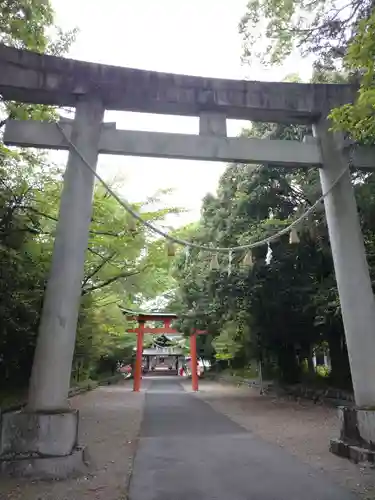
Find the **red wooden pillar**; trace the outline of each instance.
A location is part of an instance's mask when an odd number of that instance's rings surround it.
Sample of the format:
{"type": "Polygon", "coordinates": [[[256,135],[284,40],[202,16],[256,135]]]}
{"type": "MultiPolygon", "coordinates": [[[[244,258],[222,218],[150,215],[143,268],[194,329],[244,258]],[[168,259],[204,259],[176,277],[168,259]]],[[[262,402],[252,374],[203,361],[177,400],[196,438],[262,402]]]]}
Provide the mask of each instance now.
{"type": "Polygon", "coordinates": [[[139,321],[139,324],[137,336],[137,344],[136,357],[134,373],[133,390],[135,392],[139,392],[141,387],[142,371],[143,347],[144,331],[145,321],[139,321]]]}
{"type": "Polygon", "coordinates": [[[198,391],[199,386],[198,382],[197,361],[197,337],[196,333],[192,333],[190,337],[190,350],[191,362],[192,384],[192,390],[194,391],[198,391]]]}

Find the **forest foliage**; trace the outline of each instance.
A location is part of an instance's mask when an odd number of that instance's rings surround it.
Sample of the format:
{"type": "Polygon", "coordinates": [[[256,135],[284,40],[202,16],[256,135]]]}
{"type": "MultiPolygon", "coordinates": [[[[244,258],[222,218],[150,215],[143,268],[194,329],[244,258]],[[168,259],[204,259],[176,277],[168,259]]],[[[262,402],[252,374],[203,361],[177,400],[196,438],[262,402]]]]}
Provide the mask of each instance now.
{"type": "MultiPolygon", "coordinates": [[[[290,383],[315,377],[312,356],[314,350],[329,351],[333,367],[328,382],[340,387],[351,387],[350,372],[339,301],[323,205],[297,228],[300,242],[291,246],[287,235],[266,246],[255,249],[252,254],[253,263],[244,265],[244,253],[233,255],[229,273],[229,255],[219,255],[219,266],[209,252],[193,250],[187,262],[182,254],[175,268],[176,279],[179,284],[176,305],[181,314],[180,327],[188,332],[195,327],[206,329],[216,337],[214,344],[220,357],[229,360],[232,366],[245,366],[255,358],[263,361],[268,373],[290,383]]],[[[239,30],[243,40],[243,59],[250,65],[256,59],[266,65],[278,65],[294,55],[309,56],[314,63],[312,81],[316,83],[349,82],[359,87],[356,102],[331,110],[332,130],[345,132],[355,143],[373,144],[375,135],[374,93],[375,13],[372,1],[354,0],[339,3],[334,0],[250,0],[239,24],[239,30]]],[[[292,222],[321,195],[318,173],[315,169],[299,169],[293,170],[266,165],[229,165],[221,178],[216,196],[208,195],[204,202],[200,222],[191,229],[191,238],[200,244],[229,247],[257,241],[276,232],[292,222]]],[[[375,274],[374,250],[375,236],[373,221],[375,185],[373,173],[354,172],[353,181],[372,279],[375,274]]],[[[255,123],[247,133],[251,136],[300,141],[310,130],[301,126],[255,123]]],[[[287,79],[298,81],[298,74],[287,79]]]]}
{"type": "MultiPolygon", "coordinates": [[[[64,166],[54,164],[49,153],[30,149],[8,148],[0,141],[0,388],[24,388],[27,384],[30,372],[46,282],[48,278],[64,170],[64,166]]],[[[118,360],[131,359],[135,342],[134,335],[126,334],[127,324],[119,306],[139,309],[140,305],[158,296],[170,287],[169,261],[162,241],[156,239],[140,223],[134,224],[125,210],[97,183],[94,194],[92,220],[83,281],[81,305],[72,374],[72,383],[90,377],[96,377],[103,373],[113,372],[118,360]]],[[[56,55],[64,55],[75,38],[76,31],[64,32],[54,25],[54,14],[50,1],[26,0],[7,0],[0,5],[0,41],[8,45],[56,55]]],[[[57,110],[44,106],[23,104],[1,101],[2,129],[8,117],[23,119],[48,119],[57,117],[57,110]]],[[[169,213],[180,213],[180,208],[163,206],[167,198],[165,192],[157,192],[152,198],[142,199],[133,206],[145,220],[162,224],[169,213]]]]}

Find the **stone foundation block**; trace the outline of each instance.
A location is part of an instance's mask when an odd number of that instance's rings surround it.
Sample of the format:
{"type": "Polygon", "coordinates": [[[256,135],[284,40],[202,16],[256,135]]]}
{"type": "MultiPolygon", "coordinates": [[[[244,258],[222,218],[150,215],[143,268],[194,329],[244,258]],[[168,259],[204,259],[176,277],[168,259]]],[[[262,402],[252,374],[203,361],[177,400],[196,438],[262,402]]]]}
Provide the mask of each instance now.
{"type": "Polygon", "coordinates": [[[364,462],[375,463],[375,451],[370,450],[353,444],[346,443],[339,439],[332,439],[330,442],[330,450],[332,453],[344,458],[348,459],[355,463],[362,463],[364,462]]]}
{"type": "Polygon", "coordinates": [[[3,413],[1,420],[0,458],[10,458],[20,456],[52,456],[57,457],[68,456],[77,448],[78,436],[78,412],[74,411],[35,413],[21,410],[22,411],[3,413]]]}
{"type": "Polygon", "coordinates": [[[375,463],[375,409],[369,408],[347,407],[338,407],[338,414],[340,422],[340,438],[331,440],[330,445],[330,451],[335,454],[349,459],[355,463],[366,462],[375,463]]]}
{"type": "Polygon", "coordinates": [[[30,478],[36,480],[60,480],[72,477],[77,477],[88,472],[88,465],[86,461],[85,450],[77,447],[70,455],[57,457],[31,457],[20,459],[16,459],[2,460],[0,457],[0,472],[9,476],[30,478]]]}
{"type": "Polygon", "coordinates": [[[29,412],[24,410],[0,414],[0,472],[4,474],[39,479],[63,479],[87,472],[87,452],[78,446],[78,422],[79,416],[77,411],[35,412],[29,412]]]}
{"type": "Polygon", "coordinates": [[[367,448],[375,450],[375,409],[342,406],[338,408],[338,414],[340,422],[340,439],[346,442],[354,442],[367,448]]]}

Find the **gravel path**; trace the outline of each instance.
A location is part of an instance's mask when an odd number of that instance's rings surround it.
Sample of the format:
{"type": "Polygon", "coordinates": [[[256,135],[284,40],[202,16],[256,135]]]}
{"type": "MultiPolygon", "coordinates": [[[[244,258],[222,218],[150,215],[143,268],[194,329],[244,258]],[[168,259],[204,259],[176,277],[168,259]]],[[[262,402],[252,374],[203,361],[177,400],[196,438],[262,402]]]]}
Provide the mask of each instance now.
{"type": "Polygon", "coordinates": [[[88,446],[90,465],[88,474],[82,477],[65,481],[43,482],[34,482],[0,478],[0,500],[122,500],[127,498],[127,488],[142,418],[144,399],[144,392],[136,394],[132,392],[131,383],[125,382],[118,385],[102,387],[91,392],[74,397],[71,401],[71,406],[80,410],[80,443],[88,446]]]}
{"type": "MultiPolygon", "coordinates": [[[[296,401],[285,398],[274,397],[270,395],[264,396],[259,396],[259,390],[255,389],[208,381],[200,381],[200,391],[197,396],[207,402],[216,410],[224,414],[243,427],[271,443],[275,443],[284,448],[304,462],[309,464],[318,469],[323,470],[337,483],[361,494],[365,500],[375,500],[375,470],[366,466],[357,465],[331,454],[328,449],[329,439],[338,435],[339,429],[336,409],[320,405],[316,405],[308,401],[296,401]]],[[[188,381],[183,384],[186,391],[191,391],[191,385],[188,381]]]]}

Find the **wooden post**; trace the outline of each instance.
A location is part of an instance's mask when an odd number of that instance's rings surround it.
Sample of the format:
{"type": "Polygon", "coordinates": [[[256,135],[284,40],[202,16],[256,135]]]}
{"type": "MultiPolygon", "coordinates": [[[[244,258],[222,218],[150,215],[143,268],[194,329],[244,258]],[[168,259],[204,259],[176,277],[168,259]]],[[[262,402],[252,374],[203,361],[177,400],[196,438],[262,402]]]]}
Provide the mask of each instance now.
{"type": "Polygon", "coordinates": [[[141,387],[142,371],[143,347],[144,330],[145,322],[143,321],[139,321],[139,326],[137,334],[137,342],[136,359],[134,372],[134,376],[133,391],[135,392],[139,392],[141,387]]]}
{"type": "Polygon", "coordinates": [[[199,387],[198,381],[197,364],[197,337],[196,333],[192,333],[190,337],[190,350],[191,362],[192,384],[192,390],[194,391],[198,391],[199,387]]]}

